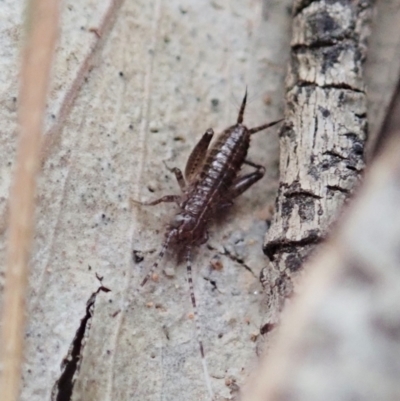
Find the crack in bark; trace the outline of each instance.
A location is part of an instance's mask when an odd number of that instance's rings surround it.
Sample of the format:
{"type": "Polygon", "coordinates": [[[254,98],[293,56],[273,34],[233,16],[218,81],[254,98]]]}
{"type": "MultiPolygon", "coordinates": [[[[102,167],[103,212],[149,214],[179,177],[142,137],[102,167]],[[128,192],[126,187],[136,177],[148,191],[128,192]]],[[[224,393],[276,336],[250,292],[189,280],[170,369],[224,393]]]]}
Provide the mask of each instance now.
{"type": "Polygon", "coordinates": [[[360,174],[361,172],[362,174],[363,168],[361,169],[357,169],[355,166],[347,165],[345,167],[350,170],[353,171],[354,171],[360,174]]]}
{"type": "Polygon", "coordinates": [[[317,83],[309,81],[302,80],[298,80],[290,89],[291,90],[296,87],[303,88],[301,87],[315,88],[317,87],[323,89],[331,89],[346,90],[353,91],[353,92],[365,94],[365,91],[357,88],[355,88],[350,85],[346,83],[326,84],[322,85],[318,85],[317,83]]]}
{"type": "Polygon", "coordinates": [[[367,117],[367,113],[365,112],[363,113],[354,113],[354,114],[357,118],[364,119],[367,117]]]}
{"type": "Polygon", "coordinates": [[[301,248],[306,246],[320,244],[323,240],[321,233],[317,230],[312,230],[312,232],[306,237],[300,240],[296,241],[292,241],[284,239],[267,243],[263,248],[264,254],[269,258],[271,262],[275,260],[276,254],[281,253],[288,252],[292,250],[297,248],[301,248]]]}
{"type": "Polygon", "coordinates": [[[350,42],[356,43],[355,38],[347,33],[340,36],[336,36],[336,37],[324,40],[317,40],[309,44],[295,44],[290,47],[294,53],[300,53],[306,50],[312,50],[325,49],[330,47],[334,47],[343,43],[347,41],[350,42]]]}
{"type": "Polygon", "coordinates": [[[313,141],[312,148],[315,149],[316,142],[318,131],[318,119],[317,115],[315,115],[314,120],[314,124],[313,141]]]}
{"type": "Polygon", "coordinates": [[[276,323],[271,323],[270,322],[263,324],[260,328],[260,333],[261,335],[265,335],[266,334],[272,330],[277,326],[276,323]]]}
{"type": "Polygon", "coordinates": [[[351,192],[345,188],[334,185],[327,185],[326,187],[328,191],[339,192],[343,193],[347,195],[351,192]]]}
{"type": "Polygon", "coordinates": [[[289,185],[281,184],[279,191],[279,200],[281,207],[281,214],[286,218],[290,217],[295,207],[297,206],[299,215],[302,221],[309,221],[314,218],[315,212],[317,205],[317,201],[321,201],[322,197],[316,194],[311,191],[302,189],[298,181],[296,181],[289,185]]]}
{"type": "Polygon", "coordinates": [[[349,159],[344,156],[332,150],[328,150],[328,151],[323,152],[323,155],[326,155],[338,158],[342,160],[346,160],[349,159]]]}
{"type": "Polygon", "coordinates": [[[287,198],[305,197],[309,197],[318,200],[322,198],[322,197],[315,194],[309,191],[305,190],[296,190],[298,191],[288,192],[284,193],[284,196],[287,198]]]}
{"type": "Polygon", "coordinates": [[[54,384],[51,397],[52,401],[70,401],[72,397],[74,382],[74,376],[78,371],[84,344],[83,341],[88,328],[88,324],[93,315],[96,298],[100,292],[108,292],[112,291],[102,285],[92,294],[87,302],[85,315],[81,320],[80,324],[77,330],[67,355],[62,362],[61,367],[62,372],[59,378],[54,384]]]}

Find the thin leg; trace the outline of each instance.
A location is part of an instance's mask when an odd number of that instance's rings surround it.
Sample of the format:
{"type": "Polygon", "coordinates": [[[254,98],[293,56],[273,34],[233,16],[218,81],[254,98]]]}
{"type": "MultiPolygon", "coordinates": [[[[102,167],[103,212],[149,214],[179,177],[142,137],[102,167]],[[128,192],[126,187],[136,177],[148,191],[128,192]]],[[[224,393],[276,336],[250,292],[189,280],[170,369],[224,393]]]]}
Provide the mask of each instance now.
{"type": "Polygon", "coordinates": [[[186,183],[184,179],[183,175],[180,169],[176,167],[171,168],[164,162],[164,164],[168,170],[174,174],[180,187],[182,191],[184,191],[186,187],[186,183]]]}
{"type": "Polygon", "coordinates": [[[277,124],[282,121],[284,120],[282,119],[276,121],[262,125],[261,126],[250,129],[249,128],[249,133],[252,134],[254,134],[260,131],[264,130],[277,124]]]}
{"type": "Polygon", "coordinates": [[[245,164],[255,168],[258,170],[265,170],[265,167],[261,165],[255,163],[248,160],[244,160],[243,164],[245,164]]]}
{"type": "Polygon", "coordinates": [[[208,147],[214,134],[213,129],[209,128],[204,134],[192,151],[188,159],[185,169],[185,174],[186,180],[190,183],[196,175],[199,169],[202,165],[204,160],[207,153],[208,147]]]}
{"type": "Polygon", "coordinates": [[[146,201],[144,202],[131,199],[131,203],[142,205],[151,206],[156,205],[160,203],[168,202],[170,203],[174,202],[178,204],[178,206],[181,200],[181,196],[177,195],[167,195],[153,201],[146,201]]]}
{"type": "Polygon", "coordinates": [[[244,98],[243,98],[241,106],[239,112],[237,122],[237,124],[241,124],[243,121],[244,113],[246,105],[247,97],[247,88],[246,86],[245,94],[244,98]]]}
{"type": "Polygon", "coordinates": [[[246,160],[244,163],[253,167],[256,168],[256,171],[237,178],[232,185],[229,190],[228,194],[227,199],[232,199],[237,197],[243,193],[264,176],[265,172],[265,168],[262,166],[246,160]]]}
{"type": "Polygon", "coordinates": [[[196,334],[202,360],[203,370],[205,378],[207,388],[212,401],[214,398],[213,391],[211,386],[210,377],[208,371],[202,340],[201,329],[198,316],[198,313],[195,296],[193,283],[191,261],[191,249],[187,248],[186,260],[187,264],[187,277],[192,305],[196,329],[196,334]]]}
{"type": "Polygon", "coordinates": [[[157,269],[160,262],[164,256],[165,252],[167,249],[169,244],[172,237],[172,232],[166,239],[164,242],[155,262],[154,263],[142,281],[140,285],[140,286],[144,286],[153,274],[156,269],[157,269]]]}

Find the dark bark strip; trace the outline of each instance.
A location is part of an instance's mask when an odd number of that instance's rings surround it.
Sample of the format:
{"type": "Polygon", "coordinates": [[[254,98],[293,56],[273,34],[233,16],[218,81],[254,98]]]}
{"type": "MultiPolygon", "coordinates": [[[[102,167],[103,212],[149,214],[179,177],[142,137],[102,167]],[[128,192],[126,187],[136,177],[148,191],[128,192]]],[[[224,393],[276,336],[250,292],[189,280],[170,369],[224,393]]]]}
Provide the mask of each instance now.
{"type": "Polygon", "coordinates": [[[323,0],[318,1],[300,0],[295,2],[293,12],[293,35],[291,43],[291,60],[287,78],[285,122],[280,135],[281,154],[280,159],[280,185],[276,202],[276,211],[271,227],[266,236],[264,250],[273,265],[264,268],[263,277],[272,275],[266,271],[272,269],[288,277],[300,269],[304,260],[325,237],[331,224],[359,181],[364,167],[363,155],[365,142],[367,137],[366,98],[363,76],[363,70],[367,49],[366,44],[374,0],[343,1],[323,0]]]}

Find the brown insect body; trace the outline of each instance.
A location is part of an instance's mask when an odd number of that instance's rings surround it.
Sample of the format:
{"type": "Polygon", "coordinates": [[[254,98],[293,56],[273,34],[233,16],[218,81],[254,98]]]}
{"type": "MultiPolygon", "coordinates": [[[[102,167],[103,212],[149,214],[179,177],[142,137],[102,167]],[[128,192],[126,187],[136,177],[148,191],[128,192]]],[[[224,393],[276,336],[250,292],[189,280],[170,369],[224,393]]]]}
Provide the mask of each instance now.
{"type": "Polygon", "coordinates": [[[250,143],[250,134],[247,128],[241,124],[236,124],[223,132],[210,150],[201,169],[194,181],[184,191],[183,200],[180,204],[181,211],[175,217],[170,226],[166,236],[171,235],[171,242],[178,242],[182,247],[201,244],[207,240],[207,224],[213,217],[218,210],[232,204],[230,197],[230,189],[244,162],[250,143]]]}
{"type": "Polygon", "coordinates": [[[157,259],[143,280],[141,286],[145,284],[154,272],[168,247],[175,245],[186,252],[187,273],[191,299],[196,325],[198,339],[207,386],[212,400],[213,398],[212,390],[207,369],[202,342],[192,278],[191,255],[192,247],[205,243],[208,237],[207,230],[208,223],[218,211],[231,205],[234,199],[263,177],[265,173],[265,168],[246,159],[250,143],[251,135],[277,124],[280,120],[250,129],[243,125],[243,118],[247,96],[246,92],[241,106],[236,124],[223,131],[209,150],[208,148],[214,133],[212,129],[207,130],[195,147],[189,157],[185,170],[185,178],[178,168],[169,168],[175,175],[182,191],[182,195],[168,195],[156,200],[148,202],[135,202],[144,205],[154,205],[164,202],[176,202],[180,209],[168,226],[165,235],[165,239],[157,259]],[[253,172],[240,176],[240,170],[244,163],[255,168],[253,172]]]}

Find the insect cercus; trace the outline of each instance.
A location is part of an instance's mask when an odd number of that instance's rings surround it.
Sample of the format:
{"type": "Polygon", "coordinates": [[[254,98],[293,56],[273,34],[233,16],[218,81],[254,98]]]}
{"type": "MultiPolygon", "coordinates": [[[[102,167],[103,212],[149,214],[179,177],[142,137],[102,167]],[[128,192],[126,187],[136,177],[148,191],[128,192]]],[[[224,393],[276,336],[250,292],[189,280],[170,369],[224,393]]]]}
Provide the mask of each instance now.
{"type": "Polygon", "coordinates": [[[216,214],[219,210],[233,205],[233,200],[244,192],[265,175],[265,168],[248,160],[247,155],[251,136],[280,122],[279,120],[249,129],[243,123],[243,119],[247,97],[246,90],[239,112],[236,124],[224,130],[209,149],[214,133],[212,128],[207,130],[192,151],[188,159],[185,169],[184,176],[179,168],[170,169],[175,175],[182,192],[180,195],[167,195],[153,201],[146,202],[132,201],[141,205],[156,205],[163,202],[174,202],[179,206],[179,210],[167,227],[163,244],[156,260],[142,281],[141,286],[145,285],[157,267],[169,247],[174,246],[185,252],[187,268],[187,277],[196,325],[197,334],[208,390],[212,399],[213,395],[206,364],[203,344],[201,338],[192,276],[191,255],[192,247],[200,245],[206,242],[208,237],[207,228],[208,223],[216,214]],[[243,175],[239,175],[241,168],[245,164],[255,168],[253,172],[243,175]]]}

